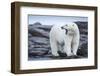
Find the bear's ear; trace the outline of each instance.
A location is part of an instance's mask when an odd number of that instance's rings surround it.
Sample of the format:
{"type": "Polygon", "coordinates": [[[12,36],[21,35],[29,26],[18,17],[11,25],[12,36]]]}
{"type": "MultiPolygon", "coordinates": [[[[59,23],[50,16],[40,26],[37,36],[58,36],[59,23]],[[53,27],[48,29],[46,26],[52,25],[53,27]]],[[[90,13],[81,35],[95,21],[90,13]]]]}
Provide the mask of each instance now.
{"type": "Polygon", "coordinates": [[[74,25],[75,24],[71,25],[74,26],[74,25]]]}

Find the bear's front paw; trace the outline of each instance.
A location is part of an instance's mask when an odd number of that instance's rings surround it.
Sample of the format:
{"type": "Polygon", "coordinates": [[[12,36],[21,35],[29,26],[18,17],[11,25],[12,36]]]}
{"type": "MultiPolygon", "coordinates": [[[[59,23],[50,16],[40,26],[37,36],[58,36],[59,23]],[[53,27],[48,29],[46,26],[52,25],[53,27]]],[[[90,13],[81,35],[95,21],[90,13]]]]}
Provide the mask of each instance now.
{"type": "Polygon", "coordinates": [[[77,53],[75,52],[73,52],[73,56],[77,56],[77,53]]]}
{"type": "Polygon", "coordinates": [[[69,54],[66,55],[68,56],[73,56],[73,53],[69,53],[69,54]]]}
{"type": "Polygon", "coordinates": [[[60,55],[57,53],[52,53],[52,56],[57,57],[60,55]]]}

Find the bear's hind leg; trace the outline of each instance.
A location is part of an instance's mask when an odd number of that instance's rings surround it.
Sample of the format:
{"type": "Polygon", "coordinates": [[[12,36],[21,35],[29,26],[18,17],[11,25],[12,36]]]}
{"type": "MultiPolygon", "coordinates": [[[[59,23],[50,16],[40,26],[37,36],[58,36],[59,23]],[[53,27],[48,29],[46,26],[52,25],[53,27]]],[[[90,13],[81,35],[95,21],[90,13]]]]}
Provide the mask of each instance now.
{"type": "Polygon", "coordinates": [[[71,45],[69,44],[65,44],[64,48],[64,52],[68,55],[66,56],[72,56],[73,54],[71,51],[71,45]]]}
{"type": "Polygon", "coordinates": [[[77,52],[79,43],[74,43],[72,47],[73,56],[74,55],[78,56],[77,55],[77,52]]]}
{"type": "Polygon", "coordinates": [[[74,38],[72,44],[72,49],[73,55],[76,55],[77,57],[77,52],[79,45],[79,38],[74,38]]]}

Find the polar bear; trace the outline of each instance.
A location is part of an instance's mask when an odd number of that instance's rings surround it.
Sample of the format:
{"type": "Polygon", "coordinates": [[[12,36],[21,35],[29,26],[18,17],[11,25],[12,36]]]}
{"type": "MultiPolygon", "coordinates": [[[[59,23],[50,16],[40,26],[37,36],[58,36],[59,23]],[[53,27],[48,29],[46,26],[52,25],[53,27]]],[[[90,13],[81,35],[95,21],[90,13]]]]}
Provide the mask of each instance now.
{"type": "Polygon", "coordinates": [[[79,44],[80,35],[78,26],[77,25],[77,24],[70,22],[72,23],[66,23],[66,24],[61,26],[57,26],[57,25],[52,27],[50,31],[50,35],[49,33],[50,37],[50,40],[51,52],[53,56],[59,56],[59,55],[58,51],[62,51],[61,52],[66,54],[68,56],[77,56],[77,52],[79,44]]]}

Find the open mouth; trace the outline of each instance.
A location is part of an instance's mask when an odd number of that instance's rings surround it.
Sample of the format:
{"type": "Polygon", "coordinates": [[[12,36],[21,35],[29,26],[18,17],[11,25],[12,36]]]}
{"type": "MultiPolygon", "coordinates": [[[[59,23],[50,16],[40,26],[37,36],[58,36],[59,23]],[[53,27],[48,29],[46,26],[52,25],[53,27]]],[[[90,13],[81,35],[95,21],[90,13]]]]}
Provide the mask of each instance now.
{"type": "Polygon", "coordinates": [[[68,32],[68,31],[69,30],[65,29],[66,33],[65,31],[66,35],[68,32]]]}
{"type": "Polygon", "coordinates": [[[63,27],[60,28],[63,29],[67,32],[65,32],[67,35],[68,31],[68,30],[63,27]]]}

